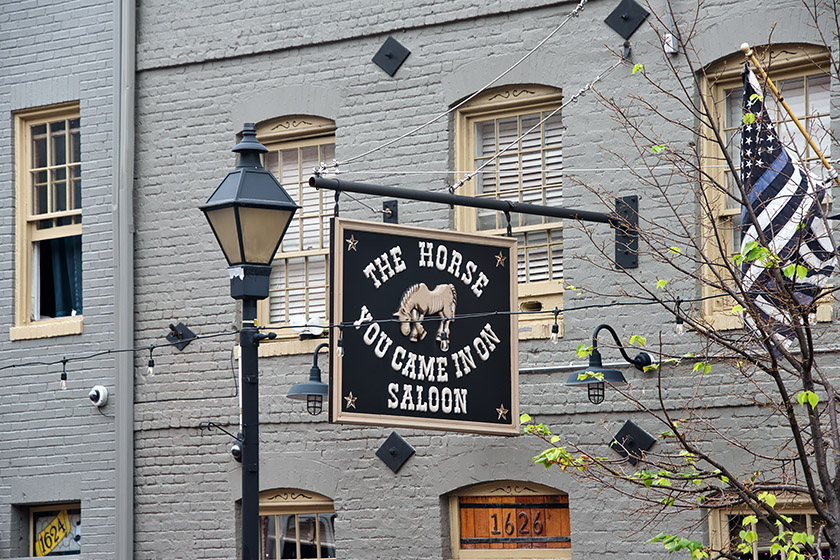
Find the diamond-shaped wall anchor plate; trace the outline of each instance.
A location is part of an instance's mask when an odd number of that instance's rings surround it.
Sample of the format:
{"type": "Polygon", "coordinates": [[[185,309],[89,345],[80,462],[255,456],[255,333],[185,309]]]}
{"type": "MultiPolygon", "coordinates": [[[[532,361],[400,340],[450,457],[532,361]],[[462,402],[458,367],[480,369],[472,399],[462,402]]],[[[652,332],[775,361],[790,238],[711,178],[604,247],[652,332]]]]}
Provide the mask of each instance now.
{"type": "Polygon", "coordinates": [[[625,40],[629,39],[648,16],[649,12],[646,10],[634,0],[622,0],[616,9],[604,20],[606,24],[622,36],[625,40]]]}
{"type": "Polygon", "coordinates": [[[394,473],[397,473],[408,460],[415,452],[415,451],[395,430],[376,452],[376,456],[380,458],[394,473]]]}
{"type": "Polygon", "coordinates": [[[396,40],[392,37],[388,37],[384,44],[375,55],[372,60],[377,65],[389,75],[393,77],[409,55],[410,51],[403,46],[396,40]]]}
{"type": "Polygon", "coordinates": [[[184,323],[180,322],[177,325],[169,324],[170,332],[166,335],[166,339],[177,347],[180,352],[197,336],[184,323]]]}
{"type": "Polygon", "coordinates": [[[627,458],[630,463],[635,466],[642,455],[642,452],[647,451],[652,447],[656,440],[642,429],[629,420],[628,420],[615,436],[609,445],[615,451],[620,455],[627,458]]]}

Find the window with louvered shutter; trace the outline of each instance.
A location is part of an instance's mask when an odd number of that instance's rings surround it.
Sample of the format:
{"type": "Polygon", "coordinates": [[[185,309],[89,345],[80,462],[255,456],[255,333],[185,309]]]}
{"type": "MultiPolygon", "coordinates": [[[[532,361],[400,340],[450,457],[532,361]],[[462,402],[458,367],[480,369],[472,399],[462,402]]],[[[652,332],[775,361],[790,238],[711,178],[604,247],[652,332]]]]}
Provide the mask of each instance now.
{"type": "MultiPolygon", "coordinates": [[[[300,207],[291,222],[273,262],[268,301],[263,303],[259,319],[261,323],[270,327],[288,325],[296,318],[303,323],[318,319],[327,321],[329,229],[333,208],[322,191],[310,187],[307,181],[320,162],[331,162],[335,156],[334,123],[325,119],[303,116],[276,120],[258,125],[258,138],[269,150],[265,157],[265,166],[275,175],[292,198],[300,207]]],[[[299,334],[289,328],[277,332],[279,338],[294,338],[299,334]]]]}
{"type": "MultiPolygon", "coordinates": [[[[561,113],[553,113],[560,105],[562,98],[560,90],[543,86],[527,86],[497,88],[478,96],[460,109],[456,116],[455,147],[457,168],[461,174],[481,169],[476,176],[461,187],[458,193],[483,198],[552,206],[562,206],[562,142],[564,127],[561,113]]],[[[521,308],[531,310],[562,308],[563,250],[562,223],[556,219],[520,214],[511,214],[510,231],[518,240],[518,276],[521,308]]],[[[456,214],[456,225],[460,230],[502,235],[507,234],[508,220],[502,212],[479,209],[459,208],[456,214]]],[[[522,315],[520,319],[521,338],[548,337],[548,322],[543,315],[522,315]]]]}

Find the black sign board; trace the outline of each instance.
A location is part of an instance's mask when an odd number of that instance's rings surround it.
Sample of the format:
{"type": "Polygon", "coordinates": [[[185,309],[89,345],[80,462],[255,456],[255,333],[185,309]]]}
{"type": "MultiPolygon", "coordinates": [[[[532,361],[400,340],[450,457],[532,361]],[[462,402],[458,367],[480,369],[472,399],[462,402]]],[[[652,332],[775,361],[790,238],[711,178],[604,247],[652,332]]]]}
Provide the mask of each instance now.
{"type": "Polygon", "coordinates": [[[490,434],[515,435],[519,433],[517,316],[508,312],[517,309],[516,239],[335,219],[332,228],[332,322],[343,327],[331,331],[331,389],[330,416],[333,422],[397,427],[426,428],[490,434]],[[345,355],[338,357],[338,338],[345,355]]]}

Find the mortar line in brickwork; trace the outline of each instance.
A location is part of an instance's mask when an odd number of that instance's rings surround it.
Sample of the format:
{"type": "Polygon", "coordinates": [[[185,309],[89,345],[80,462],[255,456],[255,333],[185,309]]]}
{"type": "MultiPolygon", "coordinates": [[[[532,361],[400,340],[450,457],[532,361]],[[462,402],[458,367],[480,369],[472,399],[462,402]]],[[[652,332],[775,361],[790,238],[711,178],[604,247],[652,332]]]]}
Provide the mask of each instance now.
{"type": "MultiPolygon", "coordinates": [[[[503,17],[530,12],[544,10],[549,8],[573,4],[575,0],[558,0],[535,6],[521,7],[503,11],[450,19],[438,22],[412,25],[385,30],[372,31],[350,36],[335,38],[326,38],[318,42],[318,36],[311,37],[311,42],[305,46],[308,48],[325,46],[386,35],[393,33],[413,31],[476,21],[498,17],[503,17]]],[[[298,44],[264,50],[181,62],[142,67],[138,63],[137,72],[150,72],[195,66],[199,66],[209,63],[232,61],[256,56],[277,54],[288,51],[299,50],[303,47],[298,44]]]]}

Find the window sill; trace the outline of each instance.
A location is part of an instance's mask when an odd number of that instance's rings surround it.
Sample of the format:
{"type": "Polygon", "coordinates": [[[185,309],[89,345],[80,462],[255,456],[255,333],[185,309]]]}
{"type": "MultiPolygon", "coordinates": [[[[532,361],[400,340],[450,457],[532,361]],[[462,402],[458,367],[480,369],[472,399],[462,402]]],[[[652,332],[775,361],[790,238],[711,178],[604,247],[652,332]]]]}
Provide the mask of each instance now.
{"type": "Polygon", "coordinates": [[[76,316],[53,319],[49,319],[18,326],[14,326],[10,328],[10,340],[14,341],[19,340],[37,339],[81,334],[83,331],[83,316],[76,316]]]}

